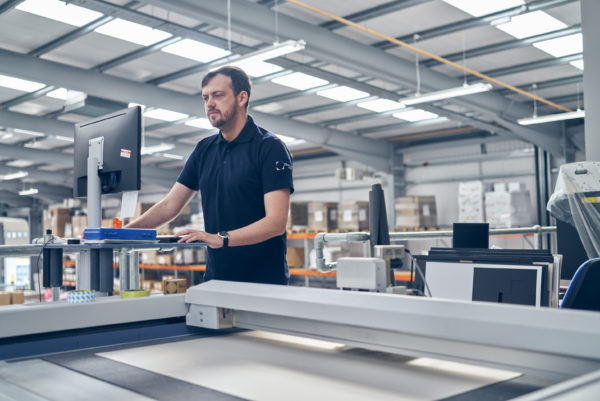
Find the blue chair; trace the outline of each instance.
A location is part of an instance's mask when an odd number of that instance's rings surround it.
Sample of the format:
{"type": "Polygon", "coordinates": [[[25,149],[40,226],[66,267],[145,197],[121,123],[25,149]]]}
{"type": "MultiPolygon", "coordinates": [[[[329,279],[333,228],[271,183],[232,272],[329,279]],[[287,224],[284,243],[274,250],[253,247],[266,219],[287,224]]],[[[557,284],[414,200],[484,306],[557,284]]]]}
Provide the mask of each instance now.
{"type": "Polygon", "coordinates": [[[600,258],[595,258],[587,261],[582,264],[575,273],[560,305],[561,308],[566,308],[597,311],[600,311],[600,258]]]}

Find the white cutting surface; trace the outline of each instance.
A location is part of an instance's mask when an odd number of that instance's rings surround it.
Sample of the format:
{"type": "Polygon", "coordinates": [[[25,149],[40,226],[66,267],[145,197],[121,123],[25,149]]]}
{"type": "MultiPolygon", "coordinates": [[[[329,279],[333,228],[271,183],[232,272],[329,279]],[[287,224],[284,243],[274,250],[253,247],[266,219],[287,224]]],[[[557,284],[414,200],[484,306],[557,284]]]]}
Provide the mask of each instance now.
{"type": "Polygon", "coordinates": [[[98,354],[99,356],[250,400],[265,401],[324,399],[342,399],[346,401],[383,400],[431,400],[447,397],[501,381],[518,377],[521,373],[465,365],[423,358],[413,359],[398,355],[351,348],[342,345],[277,334],[256,331],[224,336],[210,337],[128,349],[98,354]]]}

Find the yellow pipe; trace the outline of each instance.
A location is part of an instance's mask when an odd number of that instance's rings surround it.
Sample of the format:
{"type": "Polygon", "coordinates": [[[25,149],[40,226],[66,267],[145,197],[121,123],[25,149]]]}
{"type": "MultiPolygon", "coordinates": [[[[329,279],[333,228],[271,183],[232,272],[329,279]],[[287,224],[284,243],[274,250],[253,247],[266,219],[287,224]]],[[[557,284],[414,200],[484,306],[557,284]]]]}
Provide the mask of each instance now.
{"type": "Polygon", "coordinates": [[[422,55],[436,60],[447,65],[485,80],[497,85],[508,89],[525,96],[563,111],[568,112],[572,110],[541,97],[506,83],[472,69],[453,62],[443,57],[434,54],[427,51],[371,29],[355,23],[342,17],[337,16],[328,12],[306,4],[296,0],[287,0],[288,2],[344,24],[350,26],[367,33],[408,49],[422,55]]]}

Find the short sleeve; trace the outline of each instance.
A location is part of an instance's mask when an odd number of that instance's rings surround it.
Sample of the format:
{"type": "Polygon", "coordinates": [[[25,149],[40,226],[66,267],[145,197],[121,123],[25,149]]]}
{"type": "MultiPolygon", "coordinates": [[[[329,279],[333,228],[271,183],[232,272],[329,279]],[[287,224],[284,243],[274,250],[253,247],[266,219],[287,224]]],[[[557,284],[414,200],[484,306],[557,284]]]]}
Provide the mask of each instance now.
{"type": "Polygon", "coordinates": [[[199,171],[198,164],[200,149],[200,142],[194,150],[186,162],[184,167],[176,181],[181,184],[194,191],[198,191],[199,187],[199,180],[198,175],[199,171]]]}
{"type": "Polygon", "coordinates": [[[276,138],[270,138],[263,143],[263,156],[261,162],[261,176],[262,180],[263,194],[277,190],[289,188],[291,194],[294,191],[292,174],[293,164],[290,152],[282,141],[276,138]]]}

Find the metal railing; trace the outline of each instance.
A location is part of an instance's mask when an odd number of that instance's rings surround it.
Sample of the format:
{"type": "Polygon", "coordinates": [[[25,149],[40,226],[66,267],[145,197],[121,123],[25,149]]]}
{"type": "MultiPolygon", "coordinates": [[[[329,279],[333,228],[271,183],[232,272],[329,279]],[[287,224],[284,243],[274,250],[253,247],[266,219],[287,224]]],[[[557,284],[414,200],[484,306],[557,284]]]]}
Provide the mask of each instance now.
{"type": "MultiPolygon", "coordinates": [[[[362,232],[338,233],[330,233],[320,232],[315,237],[314,242],[316,257],[316,266],[319,271],[324,272],[333,270],[337,267],[335,262],[327,263],[324,258],[323,249],[326,243],[331,242],[365,242],[370,240],[370,233],[362,232]]],[[[520,234],[534,234],[534,245],[536,249],[541,249],[543,244],[542,235],[556,232],[556,226],[542,226],[537,225],[530,227],[490,229],[489,236],[520,234]]],[[[448,231],[428,231],[406,232],[390,232],[390,241],[394,242],[399,241],[421,239],[430,239],[451,238],[454,232],[450,230],[448,231]]]]}

